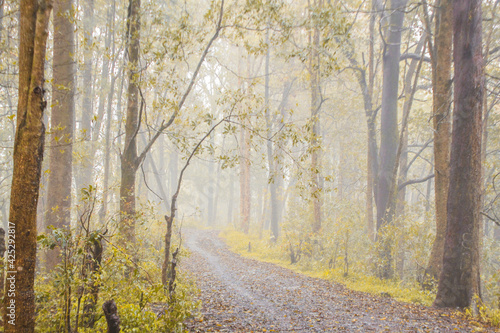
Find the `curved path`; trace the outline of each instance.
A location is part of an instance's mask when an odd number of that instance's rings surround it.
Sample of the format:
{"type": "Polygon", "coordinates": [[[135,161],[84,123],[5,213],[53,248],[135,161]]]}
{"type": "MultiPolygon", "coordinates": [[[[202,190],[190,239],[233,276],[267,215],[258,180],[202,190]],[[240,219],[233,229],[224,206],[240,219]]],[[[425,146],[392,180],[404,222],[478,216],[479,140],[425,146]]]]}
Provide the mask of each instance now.
{"type": "Polygon", "coordinates": [[[433,332],[495,332],[495,329],[483,327],[479,324],[474,325],[448,312],[435,309],[398,302],[389,298],[380,297],[350,290],[337,283],[308,277],[278,266],[245,258],[228,250],[225,244],[218,237],[216,231],[205,231],[190,229],[185,232],[186,244],[192,255],[182,260],[181,269],[192,273],[200,292],[199,297],[203,304],[198,317],[189,319],[185,324],[189,332],[433,332]]]}

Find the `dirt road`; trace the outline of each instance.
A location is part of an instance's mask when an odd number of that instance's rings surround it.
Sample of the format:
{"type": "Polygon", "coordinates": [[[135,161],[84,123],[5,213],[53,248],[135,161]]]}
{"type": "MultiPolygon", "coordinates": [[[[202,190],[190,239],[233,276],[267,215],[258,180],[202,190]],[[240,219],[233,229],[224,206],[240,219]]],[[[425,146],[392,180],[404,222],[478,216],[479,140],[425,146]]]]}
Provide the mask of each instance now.
{"type": "Polygon", "coordinates": [[[186,328],[191,332],[391,332],[495,332],[495,329],[476,326],[450,313],[435,309],[398,302],[391,299],[353,291],[333,282],[308,277],[278,266],[245,258],[228,250],[215,231],[188,230],[185,235],[188,248],[193,255],[182,260],[181,269],[192,273],[201,292],[199,296],[203,304],[198,317],[186,321],[186,328]]]}

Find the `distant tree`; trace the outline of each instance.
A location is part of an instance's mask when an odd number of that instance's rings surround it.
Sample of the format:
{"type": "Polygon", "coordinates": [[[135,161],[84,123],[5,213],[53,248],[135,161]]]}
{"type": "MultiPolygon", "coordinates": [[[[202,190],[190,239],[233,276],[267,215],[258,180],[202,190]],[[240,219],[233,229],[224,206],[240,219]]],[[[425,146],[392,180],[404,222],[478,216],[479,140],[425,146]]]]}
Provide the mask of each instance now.
{"type": "Polygon", "coordinates": [[[276,163],[274,159],[274,148],[272,140],[270,139],[272,135],[272,129],[273,125],[270,106],[270,59],[271,47],[269,44],[269,26],[266,30],[266,40],[267,48],[265,58],[265,109],[266,128],[268,140],[266,144],[267,152],[267,162],[269,171],[268,171],[270,183],[269,185],[271,210],[270,225],[275,242],[279,236],[279,212],[280,208],[278,204],[278,190],[277,186],[278,182],[276,178],[276,163]]]}
{"type": "MultiPolygon", "coordinates": [[[[322,218],[321,209],[322,205],[321,192],[322,191],[320,169],[321,169],[320,128],[320,111],[322,102],[321,98],[320,67],[319,49],[320,45],[320,29],[314,24],[313,15],[311,12],[312,28],[309,37],[310,54],[309,63],[311,101],[311,115],[312,123],[311,144],[312,148],[311,157],[313,212],[313,218],[312,229],[314,233],[318,233],[321,228],[322,218]]],[[[314,0],[313,4],[313,8],[321,8],[323,4],[323,0],[314,0]]]]}
{"type": "MultiPolygon", "coordinates": [[[[104,159],[103,182],[103,189],[102,206],[99,212],[99,219],[102,225],[104,223],[108,209],[108,191],[110,174],[111,164],[111,122],[113,115],[112,107],[115,90],[115,86],[117,79],[117,75],[114,75],[111,80],[110,86],[107,98],[106,117],[106,121],[104,129],[104,159]]],[[[110,8],[108,8],[107,19],[108,24],[113,33],[109,33],[107,37],[111,42],[111,36],[114,35],[116,6],[116,0],[114,0],[110,8]]],[[[111,57],[116,57],[116,43],[112,43],[111,52],[111,57]]],[[[115,68],[115,60],[112,63],[111,73],[113,73],[115,68]]],[[[122,81],[122,85],[123,87],[123,78],[122,81]]]]}
{"type": "Polygon", "coordinates": [[[450,162],[450,181],[447,208],[447,222],[442,271],[440,276],[436,298],[434,304],[440,307],[468,307],[473,304],[475,296],[480,296],[480,221],[482,172],[481,160],[482,118],[483,88],[482,21],[481,0],[455,0],[453,4],[453,48],[454,70],[454,103],[453,126],[450,162]]]}
{"type": "Polygon", "coordinates": [[[395,204],[393,198],[390,198],[391,188],[394,185],[393,172],[396,161],[396,157],[398,142],[398,122],[397,112],[399,81],[399,65],[402,29],[403,29],[404,11],[408,0],[391,0],[390,7],[386,10],[389,16],[386,30],[383,59],[383,81],[381,115],[380,163],[378,172],[377,191],[376,201],[377,205],[377,240],[381,242],[380,249],[380,253],[382,264],[379,274],[381,278],[391,278],[393,273],[392,265],[393,261],[389,244],[384,234],[386,231],[384,227],[391,224],[393,219],[395,204]]]}
{"type": "Polygon", "coordinates": [[[90,145],[88,144],[92,138],[93,99],[92,97],[93,89],[92,79],[93,53],[92,48],[93,40],[94,18],[94,0],[86,0],[82,2],[83,8],[83,25],[84,29],[83,36],[84,40],[83,47],[83,73],[82,77],[83,89],[81,109],[81,127],[80,125],[81,137],[85,146],[85,152],[80,168],[75,168],[75,180],[77,192],[80,200],[81,188],[86,188],[93,183],[92,178],[92,162],[90,154],[90,145]]]}
{"type": "MultiPolygon", "coordinates": [[[[240,131],[240,172],[239,176],[240,184],[240,229],[245,233],[249,232],[251,213],[251,174],[250,135],[249,122],[247,119],[243,119],[240,131]]],[[[243,71],[242,68],[242,62],[241,57],[238,63],[238,70],[239,74],[238,81],[238,87],[248,93],[250,82],[245,86],[242,76],[243,71]]],[[[247,53],[247,70],[246,77],[251,78],[250,67],[250,55],[247,53]]]]}
{"type": "Polygon", "coordinates": [[[13,157],[14,166],[11,190],[9,225],[15,232],[15,242],[16,248],[15,259],[13,263],[8,263],[9,270],[15,270],[16,288],[14,297],[9,296],[10,283],[6,283],[4,303],[4,332],[18,332],[29,333],[35,331],[35,304],[34,281],[35,274],[37,229],[36,217],[43,153],[45,128],[42,120],[43,112],[46,106],[44,98],[44,66],[46,55],[46,45],[50,13],[52,9],[52,2],[43,0],[21,0],[20,6],[19,78],[18,102],[16,132],[13,157]],[[16,308],[14,326],[8,322],[12,319],[7,315],[11,312],[7,307],[14,301],[16,308]]]}
{"type": "MultiPolygon", "coordinates": [[[[50,121],[51,138],[48,151],[49,159],[49,168],[47,206],[45,222],[45,227],[53,226],[58,228],[69,227],[71,216],[71,198],[73,139],[74,116],[75,76],[74,43],[74,27],[72,15],[73,2],[66,0],[54,0],[54,20],[53,76],[52,95],[52,107],[50,121]]],[[[51,271],[60,261],[58,247],[49,252],[46,261],[47,269],[51,271]]]]}

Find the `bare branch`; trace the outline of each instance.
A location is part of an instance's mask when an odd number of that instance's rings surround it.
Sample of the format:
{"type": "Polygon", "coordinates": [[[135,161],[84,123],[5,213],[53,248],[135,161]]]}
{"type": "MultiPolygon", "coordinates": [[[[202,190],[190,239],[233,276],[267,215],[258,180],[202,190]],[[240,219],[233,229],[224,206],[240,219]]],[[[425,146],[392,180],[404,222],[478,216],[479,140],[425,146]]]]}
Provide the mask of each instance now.
{"type": "Polygon", "coordinates": [[[416,60],[420,60],[422,57],[424,62],[431,62],[431,58],[419,54],[413,53],[405,53],[400,56],[400,61],[406,60],[409,59],[416,60]]]}
{"type": "Polygon", "coordinates": [[[405,172],[407,172],[411,166],[415,161],[428,146],[430,143],[434,141],[432,137],[431,139],[428,140],[415,155],[412,159],[408,164],[406,168],[405,172]]]}
{"type": "Polygon", "coordinates": [[[481,212],[481,216],[482,215],[486,217],[497,225],[500,226],[500,222],[499,220],[494,218],[490,216],[484,212],[481,212]]]}
{"type": "Polygon", "coordinates": [[[168,121],[163,129],[168,128],[173,122],[181,109],[187,98],[191,90],[194,85],[196,78],[205,59],[214,41],[217,39],[222,28],[222,20],[223,16],[224,0],[222,0],[221,5],[218,22],[216,28],[216,30],[214,34],[207,45],[199,61],[195,70],[188,86],[179,103],[174,111],[174,112],[168,121]]]}
{"type": "Polygon", "coordinates": [[[415,179],[407,181],[403,183],[398,186],[398,191],[400,191],[407,186],[414,184],[422,183],[427,181],[435,177],[435,175],[434,173],[420,179],[415,179]]]}

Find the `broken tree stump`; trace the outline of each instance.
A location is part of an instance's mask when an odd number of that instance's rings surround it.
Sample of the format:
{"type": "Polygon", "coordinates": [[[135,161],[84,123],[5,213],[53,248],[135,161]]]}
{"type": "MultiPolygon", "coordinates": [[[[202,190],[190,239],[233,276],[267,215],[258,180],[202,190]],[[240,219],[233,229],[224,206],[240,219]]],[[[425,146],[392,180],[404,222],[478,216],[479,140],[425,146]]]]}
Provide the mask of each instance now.
{"type": "Polygon", "coordinates": [[[119,333],[120,331],[120,320],[117,311],[117,306],[114,300],[109,300],[105,302],[104,302],[103,306],[102,306],[107,323],[108,327],[108,333],[119,333]]]}

